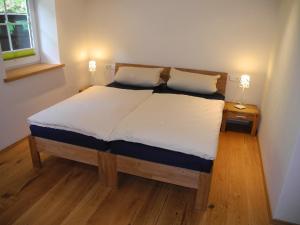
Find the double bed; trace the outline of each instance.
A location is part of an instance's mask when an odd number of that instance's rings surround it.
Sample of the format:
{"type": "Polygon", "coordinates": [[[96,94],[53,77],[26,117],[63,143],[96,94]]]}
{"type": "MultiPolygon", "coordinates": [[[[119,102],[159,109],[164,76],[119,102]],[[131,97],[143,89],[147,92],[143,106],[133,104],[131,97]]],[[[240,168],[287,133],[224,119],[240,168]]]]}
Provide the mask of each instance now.
{"type": "MultiPolygon", "coordinates": [[[[99,178],[103,185],[113,187],[117,186],[118,172],[125,173],[196,189],[197,193],[195,200],[195,209],[203,210],[207,208],[208,197],[214,161],[216,157],[218,145],[218,138],[222,119],[227,73],[177,68],[177,70],[213,76],[220,75],[216,85],[217,93],[206,95],[199,95],[171,89],[163,85],[154,88],[136,87],[128,85],[122,85],[114,83],[107,86],[94,86],[85,91],[34,115],[28,119],[31,132],[30,141],[32,160],[35,168],[41,168],[40,152],[47,152],[53,155],[97,166],[99,170],[99,178]]],[[[168,81],[171,68],[154,66],[118,63],[116,67],[116,72],[122,67],[162,68],[161,75],[162,80],[168,81]]]]}

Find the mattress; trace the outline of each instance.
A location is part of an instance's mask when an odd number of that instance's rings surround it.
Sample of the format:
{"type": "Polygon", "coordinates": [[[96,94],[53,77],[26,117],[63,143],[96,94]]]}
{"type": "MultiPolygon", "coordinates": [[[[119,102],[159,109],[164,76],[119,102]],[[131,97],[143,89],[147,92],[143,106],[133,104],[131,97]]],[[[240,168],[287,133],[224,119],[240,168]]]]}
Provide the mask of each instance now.
{"type": "Polygon", "coordinates": [[[164,94],[153,94],[133,111],[124,118],[114,130],[110,136],[110,141],[124,141],[146,145],[164,149],[198,157],[208,160],[214,160],[216,157],[218,145],[220,128],[222,119],[224,101],[220,100],[212,100],[184,95],[164,94]]]}
{"type": "Polygon", "coordinates": [[[108,141],[110,135],[113,130],[125,116],[135,109],[139,104],[151,96],[153,90],[131,90],[114,88],[102,86],[94,86],[78,94],[38,113],[28,118],[28,123],[35,126],[47,128],[51,128],[57,131],[66,131],[68,135],[73,134],[79,134],[94,138],[103,141],[108,141]]]}
{"type": "Polygon", "coordinates": [[[105,141],[89,136],[74,132],[64,130],[45,127],[44,127],[33,125],[30,126],[31,135],[37,137],[44,138],[56,141],[70,144],[89,148],[101,151],[105,151],[109,149],[109,143],[105,141]]]}
{"type": "Polygon", "coordinates": [[[97,139],[93,137],[74,132],[33,125],[30,126],[31,133],[33,136],[70,144],[89,148],[101,151],[105,151],[110,150],[111,153],[135,158],[177,167],[183,168],[209,173],[211,170],[213,164],[213,160],[208,160],[195,156],[172,151],[165,149],[145,145],[137,143],[133,143],[124,141],[115,141],[109,142],[97,139]]]}

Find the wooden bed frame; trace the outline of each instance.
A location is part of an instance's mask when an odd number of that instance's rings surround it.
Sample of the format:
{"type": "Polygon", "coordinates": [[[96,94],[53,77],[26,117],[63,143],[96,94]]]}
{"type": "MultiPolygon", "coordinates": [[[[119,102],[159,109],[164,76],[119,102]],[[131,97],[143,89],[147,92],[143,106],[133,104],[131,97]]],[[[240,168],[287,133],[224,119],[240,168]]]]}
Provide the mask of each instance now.
{"type": "MultiPolygon", "coordinates": [[[[190,188],[197,190],[195,201],[195,210],[206,210],[208,203],[208,198],[210,189],[212,173],[207,173],[161,164],[119,155],[111,154],[111,153],[74,145],[37,137],[30,136],[29,139],[33,168],[40,169],[42,165],[40,157],[40,152],[45,152],[55,156],[64,158],[92,165],[97,166],[99,173],[99,179],[102,184],[108,187],[117,187],[118,183],[118,173],[120,172],[138,176],[159,181],[173,184],[190,188]]],[[[179,68],[180,70],[209,75],[221,75],[221,77],[218,81],[217,86],[219,92],[225,94],[227,75],[227,73],[189,69],[179,68]]],[[[116,71],[122,66],[146,67],[150,68],[161,66],[156,66],[132,64],[116,63],[116,71]]],[[[162,78],[167,81],[169,75],[170,67],[163,67],[162,78]]]]}

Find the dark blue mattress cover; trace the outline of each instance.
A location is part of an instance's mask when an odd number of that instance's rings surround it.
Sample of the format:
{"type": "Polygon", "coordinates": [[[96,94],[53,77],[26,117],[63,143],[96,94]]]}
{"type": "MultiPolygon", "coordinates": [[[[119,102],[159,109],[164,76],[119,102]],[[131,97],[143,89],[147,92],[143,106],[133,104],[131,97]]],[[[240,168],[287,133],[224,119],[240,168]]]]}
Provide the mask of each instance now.
{"type": "Polygon", "coordinates": [[[122,84],[117,82],[113,82],[105,86],[110,87],[122,89],[137,90],[159,90],[161,85],[154,87],[145,87],[137,86],[122,84]]]}
{"type": "Polygon", "coordinates": [[[217,92],[212,94],[203,94],[191,92],[182,91],[178,90],[176,90],[169,88],[166,84],[162,84],[164,85],[161,85],[155,89],[154,88],[154,93],[169,94],[179,94],[192,96],[196,97],[200,97],[208,99],[223,100],[225,100],[225,96],[220,93],[217,92]]]}
{"type": "Polygon", "coordinates": [[[123,141],[118,141],[106,142],[102,140],[97,139],[93,137],[84,135],[79,133],[57,129],[31,125],[30,128],[32,136],[44,138],[56,141],[75,145],[89,148],[94,149],[101,151],[106,151],[110,149],[111,153],[118,154],[135,158],[158,163],[189,169],[208,173],[210,172],[213,164],[213,160],[208,160],[195,156],[173,151],[161,148],[135,143],[123,141]]]}
{"type": "Polygon", "coordinates": [[[48,139],[56,141],[75,145],[94,149],[101,151],[109,150],[108,149],[109,147],[108,142],[101,140],[97,139],[93,137],[70,131],[63,130],[45,127],[38,126],[34,125],[31,125],[30,128],[32,136],[34,136],[48,139]]]}
{"type": "Polygon", "coordinates": [[[144,160],[178,167],[199,171],[203,172],[210,173],[213,165],[213,160],[207,160],[200,157],[195,156],[178,152],[156,147],[146,145],[142,144],[123,141],[113,141],[109,143],[110,147],[110,151],[115,154],[117,154],[131,157],[144,160]]]}

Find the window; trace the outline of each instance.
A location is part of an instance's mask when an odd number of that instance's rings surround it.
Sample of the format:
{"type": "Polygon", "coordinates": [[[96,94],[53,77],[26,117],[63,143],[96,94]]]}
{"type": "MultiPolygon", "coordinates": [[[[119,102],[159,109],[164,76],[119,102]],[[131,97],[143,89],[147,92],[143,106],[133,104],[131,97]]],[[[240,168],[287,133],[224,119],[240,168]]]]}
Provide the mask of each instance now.
{"type": "MultiPolygon", "coordinates": [[[[36,39],[33,30],[34,26],[33,22],[33,9],[31,0],[0,0],[0,42],[2,50],[2,56],[5,61],[12,61],[16,62],[18,58],[33,56],[37,56],[37,46],[35,41],[36,39]]],[[[34,60],[37,61],[37,57],[30,57],[34,60]]]]}

